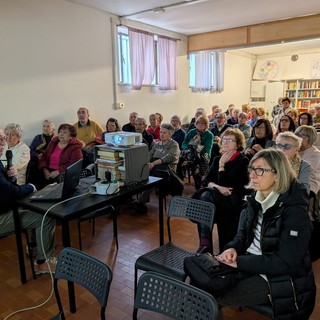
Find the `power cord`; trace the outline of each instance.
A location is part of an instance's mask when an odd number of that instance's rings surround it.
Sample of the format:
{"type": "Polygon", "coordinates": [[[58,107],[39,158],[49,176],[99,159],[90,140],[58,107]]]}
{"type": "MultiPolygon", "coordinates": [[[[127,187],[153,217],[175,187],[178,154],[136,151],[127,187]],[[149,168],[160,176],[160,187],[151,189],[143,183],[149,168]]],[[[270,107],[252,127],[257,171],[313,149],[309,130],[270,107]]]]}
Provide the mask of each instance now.
{"type": "Polygon", "coordinates": [[[47,303],[51,298],[54,292],[54,280],[52,271],[44,248],[43,237],[43,231],[44,221],[49,212],[55,207],[59,205],[74,199],[90,194],[90,192],[86,192],[86,193],[72,197],[56,203],[47,209],[42,219],[40,232],[41,236],[40,237],[41,247],[44,254],[44,257],[46,261],[48,267],[51,280],[51,291],[49,297],[43,302],[35,306],[25,308],[17,310],[13,312],[3,319],[6,320],[10,318],[14,315],[23,312],[37,309],[37,308],[41,307],[47,303]]]}

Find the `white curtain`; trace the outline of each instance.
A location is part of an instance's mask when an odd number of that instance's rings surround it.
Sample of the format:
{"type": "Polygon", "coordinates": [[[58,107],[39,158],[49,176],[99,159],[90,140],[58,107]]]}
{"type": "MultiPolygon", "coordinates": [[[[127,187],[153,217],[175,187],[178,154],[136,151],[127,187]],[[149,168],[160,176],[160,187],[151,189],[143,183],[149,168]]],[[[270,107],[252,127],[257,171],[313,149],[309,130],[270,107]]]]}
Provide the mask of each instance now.
{"type": "Polygon", "coordinates": [[[192,88],[192,92],[205,92],[218,93],[223,91],[224,87],[224,52],[213,52],[200,52],[195,54],[195,84],[192,88]]]}
{"type": "Polygon", "coordinates": [[[159,68],[159,86],[160,90],[177,90],[177,74],[176,65],[177,49],[176,40],[167,38],[162,36],[158,36],[159,68]]]}
{"type": "Polygon", "coordinates": [[[154,35],[144,31],[129,28],[130,55],[131,63],[132,89],[139,90],[141,89],[142,85],[150,85],[152,82],[154,76],[155,68],[154,39],[154,35]]]}

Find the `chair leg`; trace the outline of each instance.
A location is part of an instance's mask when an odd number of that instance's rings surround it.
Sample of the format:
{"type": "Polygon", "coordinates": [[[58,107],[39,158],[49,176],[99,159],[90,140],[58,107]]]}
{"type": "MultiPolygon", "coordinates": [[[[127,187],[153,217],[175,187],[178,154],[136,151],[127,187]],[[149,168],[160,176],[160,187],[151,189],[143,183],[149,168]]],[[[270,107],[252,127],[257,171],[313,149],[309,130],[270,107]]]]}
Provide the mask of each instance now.
{"type": "Polygon", "coordinates": [[[77,221],[78,231],[78,238],[79,246],[79,250],[82,251],[82,246],[81,227],[80,219],[78,217],[77,221]]]}
{"type": "Polygon", "coordinates": [[[29,239],[28,231],[26,230],[25,229],[25,234],[27,246],[29,251],[29,259],[31,267],[33,279],[36,279],[36,276],[34,268],[34,263],[32,255],[32,252],[29,239]]]}
{"type": "Polygon", "coordinates": [[[134,298],[136,298],[137,291],[137,287],[138,279],[137,280],[138,276],[138,270],[135,266],[134,281],[134,298]]]}

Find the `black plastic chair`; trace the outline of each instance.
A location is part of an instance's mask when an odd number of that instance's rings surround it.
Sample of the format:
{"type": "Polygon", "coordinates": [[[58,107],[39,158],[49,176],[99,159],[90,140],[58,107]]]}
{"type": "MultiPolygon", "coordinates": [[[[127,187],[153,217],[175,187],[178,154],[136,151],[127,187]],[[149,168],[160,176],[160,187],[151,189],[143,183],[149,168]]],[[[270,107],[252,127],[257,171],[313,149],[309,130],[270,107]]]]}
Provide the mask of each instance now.
{"type": "Polygon", "coordinates": [[[176,246],[171,242],[171,236],[170,221],[172,217],[183,218],[190,220],[197,223],[201,223],[211,228],[212,231],[214,218],[215,208],[212,203],[190,198],[180,196],[176,196],[172,198],[169,206],[167,222],[168,237],[169,241],[165,244],[141,256],[136,260],[135,265],[134,285],[135,293],[137,286],[138,270],[148,271],[152,271],[166,275],[177,279],[183,281],[186,279],[186,275],[184,271],[183,263],[185,258],[191,256],[195,255],[195,253],[176,246]]]}
{"type": "Polygon", "coordinates": [[[137,319],[138,308],[151,311],[168,316],[173,319],[196,320],[217,320],[220,318],[219,313],[219,308],[217,303],[213,296],[202,290],[181,281],[159,274],[152,272],[146,272],[140,277],[136,296],[134,304],[133,319],[137,319]]]}
{"type": "Polygon", "coordinates": [[[54,278],[54,289],[59,310],[59,314],[50,320],[65,320],[65,317],[58,288],[58,280],[63,279],[80,285],[88,290],[93,295],[94,295],[101,305],[100,314],[102,320],[105,320],[105,311],[107,303],[111,281],[112,281],[112,271],[108,265],[91,256],[76,249],[67,247],[60,252],[54,278]]]}
{"type": "Polygon", "coordinates": [[[115,210],[113,206],[112,207],[111,205],[106,207],[87,214],[78,218],[77,220],[78,234],[79,249],[82,251],[82,243],[81,226],[81,222],[82,222],[90,220],[92,221],[92,237],[94,237],[95,233],[95,219],[100,216],[102,215],[112,213],[110,214],[115,214],[115,210]]]}

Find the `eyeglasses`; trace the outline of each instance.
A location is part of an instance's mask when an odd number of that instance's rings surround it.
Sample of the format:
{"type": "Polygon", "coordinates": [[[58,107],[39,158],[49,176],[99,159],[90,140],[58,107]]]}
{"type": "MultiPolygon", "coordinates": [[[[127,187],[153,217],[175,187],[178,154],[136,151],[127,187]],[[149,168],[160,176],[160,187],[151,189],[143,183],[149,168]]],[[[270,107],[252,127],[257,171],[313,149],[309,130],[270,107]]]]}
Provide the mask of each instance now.
{"type": "Polygon", "coordinates": [[[196,125],[206,125],[206,123],[204,122],[197,122],[196,125]]]}
{"type": "Polygon", "coordinates": [[[280,122],[289,122],[291,120],[287,119],[281,119],[280,122]]]}
{"type": "Polygon", "coordinates": [[[228,143],[235,142],[236,142],[236,140],[231,138],[222,138],[221,141],[222,142],[228,143]]]}
{"type": "Polygon", "coordinates": [[[308,120],[308,117],[300,117],[300,120],[308,120]]]}
{"type": "Polygon", "coordinates": [[[265,172],[271,172],[276,173],[276,170],[272,168],[268,169],[264,168],[255,168],[251,166],[248,166],[248,173],[250,174],[254,171],[257,176],[263,176],[265,172]]]}
{"type": "Polygon", "coordinates": [[[4,142],[7,141],[7,137],[5,136],[0,136],[0,142],[4,142]]]}
{"type": "Polygon", "coordinates": [[[220,119],[220,120],[225,118],[221,117],[215,117],[215,119],[220,119]]]}
{"type": "Polygon", "coordinates": [[[291,144],[281,144],[279,143],[274,146],[279,149],[290,150],[293,145],[291,144]]]}
{"type": "Polygon", "coordinates": [[[255,130],[264,130],[267,128],[264,126],[260,126],[258,127],[254,127],[255,130]]]}
{"type": "Polygon", "coordinates": [[[303,139],[307,137],[309,138],[310,137],[306,134],[296,134],[297,136],[303,139]]]}

